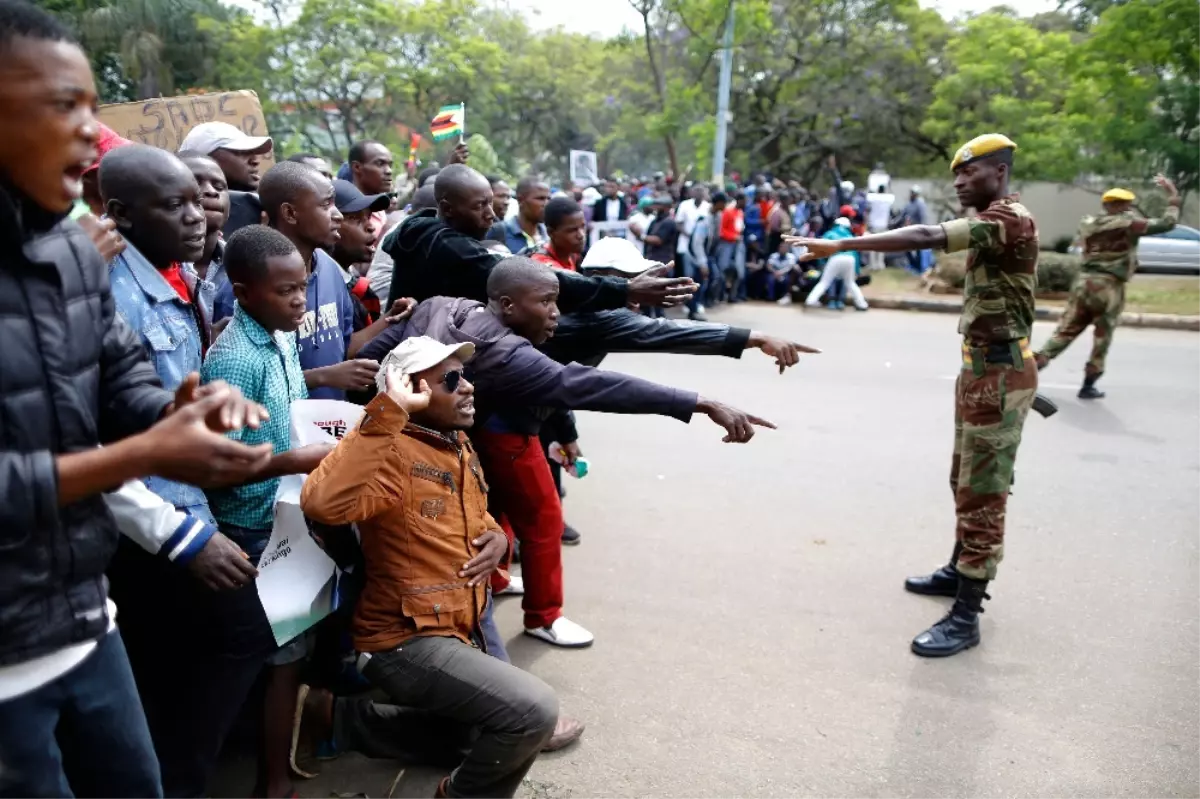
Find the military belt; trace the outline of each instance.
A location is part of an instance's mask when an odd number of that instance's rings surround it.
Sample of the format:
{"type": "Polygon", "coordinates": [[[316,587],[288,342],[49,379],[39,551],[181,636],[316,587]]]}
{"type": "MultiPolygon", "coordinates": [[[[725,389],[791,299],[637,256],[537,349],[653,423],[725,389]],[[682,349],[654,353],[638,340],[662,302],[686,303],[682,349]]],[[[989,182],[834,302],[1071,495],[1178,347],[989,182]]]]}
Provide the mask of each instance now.
{"type": "Polygon", "coordinates": [[[987,364],[1002,364],[1011,365],[1017,371],[1023,371],[1026,360],[1033,361],[1033,354],[1026,337],[1005,342],[999,342],[980,347],[973,347],[965,340],[962,346],[964,366],[971,367],[976,377],[982,377],[985,373],[987,364]]]}

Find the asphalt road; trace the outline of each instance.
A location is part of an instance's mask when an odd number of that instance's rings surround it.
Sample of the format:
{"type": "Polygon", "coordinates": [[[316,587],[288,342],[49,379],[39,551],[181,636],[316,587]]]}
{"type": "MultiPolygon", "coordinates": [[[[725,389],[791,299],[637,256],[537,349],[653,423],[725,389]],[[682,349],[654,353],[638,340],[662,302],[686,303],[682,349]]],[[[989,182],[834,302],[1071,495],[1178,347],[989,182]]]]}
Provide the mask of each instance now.
{"type": "MultiPolygon", "coordinates": [[[[1061,403],[1058,417],[1027,422],[1009,515],[1007,556],[985,609],[982,646],[948,660],[922,661],[909,653],[910,638],[941,616],[948,601],[905,594],[902,579],[943,563],[953,544],[953,510],[947,480],[952,438],[952,384],[959,350],[952,316],[878,311],[841,314],[757,305],[722,313],[718,320],[769,329],[826,349],[781,378],[759,352],[736,360],[674,356],[616,356],[604,365],[730,401],[779,423],[744,447],[721,444],[719,430],[702,417],[686,426],[670,419],[582,414],[579,425],[593,474],[569,486],[566,515],[584,534],[583,545],[566,551],[567,614],[597,635],[591,650],[561,651],[521,635],[519,599],[501,599],[498,617],[515,661],[558,689],[564,710],[589,724],[581,744],[538,761],[522,794],[536,796],[1200,796],[1200,627],[1197,543],[1200,524],[1200,335],[1128,328],[1118,331],[1103,384],[1110,398],[1088,405],[1074,398],[1087,347],[1080,341],[1043,375],[1043,392],[1061,403]]],[[[328,765],[322,779],[301,786],[302,795],[329,796],[331,790],[387,796],[397,767],[353,757],[328,765]]],[[[415,770],[393,787],[395,796],[432,795],[433,775],[415,770]]],[[[1034,344],[1044,341],[1052,327],[1038,324],[1034,344]]]]}

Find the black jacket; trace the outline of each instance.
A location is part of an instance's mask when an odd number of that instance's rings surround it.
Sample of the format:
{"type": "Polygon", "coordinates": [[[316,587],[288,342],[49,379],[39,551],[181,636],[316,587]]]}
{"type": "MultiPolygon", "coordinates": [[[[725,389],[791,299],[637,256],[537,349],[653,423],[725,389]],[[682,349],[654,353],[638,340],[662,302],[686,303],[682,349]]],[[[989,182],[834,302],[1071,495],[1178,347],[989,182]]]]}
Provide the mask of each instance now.
{"type": "Polygon", "coordinates": [[[627,220],[629,214],[629,210],[624,200],[618,198],[619,206],[617,218],[611,220],[607,218],[607,208],[608,198],[602,197],[593,204],[592,222],[623,221],[627,220]]]}
{"type": "MultiPolygon", "coordinates": [[[[384,247],[395,263],[389,298],[411,297],[421,301],[437,296],[460,297],[487,302],[486,283],[491,269],[503,256],[484,247],[482,242],[451,228],[437,216],[436,209],[426,209],[403,221],[396,235],[384,247]]],[[[627,281],[616,278],[597,278],[557,269],[560,283],[559,305],[564,313],[586,310],[603,310],[623,307],[627,302],[627,281]]]]}
{"type": "Polygon", "coordinates": [[[407,322],[393,325],[365,346],[358,356],[381,361],[403,339],[426,335],[444,343],[474,343],[477,351],[467,367],[476,391],[477,425],[494,412],[503,412],[506,424],[516,432],[537,436],[543,421],[557,409],[664,415],[689,422],[698,398],[695,393],[667,387],[631,376],[572,363],[564,366],[539,351],[526,339],[514,333],[480,303],[459,298],[436,297],[421,303],[407,322]]]}
{"type": "Polygon", "coordinates": [[[48,214],[0,187],[0,499],[0,665],[22,662],[72,644],[100,637],[107,628],[105,570],[118,542],[118,529],[99,494],[60,509],[55,455],[83,451],[143,430],[158,420],[170,400],[133,332],[115,314],[106,264],[85,232],[73,222],[48,214]]]}

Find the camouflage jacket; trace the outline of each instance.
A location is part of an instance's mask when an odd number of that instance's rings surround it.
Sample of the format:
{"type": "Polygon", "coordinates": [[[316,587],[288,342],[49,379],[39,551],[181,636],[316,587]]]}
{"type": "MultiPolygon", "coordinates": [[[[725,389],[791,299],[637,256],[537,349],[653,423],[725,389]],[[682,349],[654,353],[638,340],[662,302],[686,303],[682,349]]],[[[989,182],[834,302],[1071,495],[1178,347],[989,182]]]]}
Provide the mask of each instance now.
{"type": "Polygon", "coordinates": [[[964,291],[964,305],[958,329],[971,346],[981,346],[1029,337],[1034,318],[1036,274],[1038,255],[1038,237],[1036,224],[1031,214],[1018,200],[1017,195],[1009,195],[994,202],[974,218],[953,220],[942,225],[947,237],[946,252],[968,251],[964,291]]]}
{"type": "Polygon", "coordinates": [[[1171,204],[1162,218],[1147,219],[1139,217],[1128,211],[1118,214],[1104,214],[1084,217],[1081,221],[1079,236],[1083,249],[1083,260],[1081,268],[1085,272],[1109,274],[1127,282],[1133,275],[1137,266],[1136,254],[1137,240],[1143,235],[1165,232],[1175,227],[1179,217],[1179,207],[1171,204]]]}

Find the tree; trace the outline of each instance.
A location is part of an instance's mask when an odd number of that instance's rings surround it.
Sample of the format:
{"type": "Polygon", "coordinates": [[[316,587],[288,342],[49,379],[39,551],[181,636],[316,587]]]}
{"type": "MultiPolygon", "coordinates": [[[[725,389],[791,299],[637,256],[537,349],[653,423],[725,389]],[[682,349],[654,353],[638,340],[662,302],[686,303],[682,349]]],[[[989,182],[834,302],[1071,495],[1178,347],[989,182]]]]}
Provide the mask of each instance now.
{"type": "Polygon", "coordinates": [[[91,60],[105,101],[139,99],[172,94],[206,84],[211,76],[215,54],[221,48],[202,20],[216,20],[228,25],[243,14],[214,0],[49,0],[46,7],[72,24],[91,60]]]}
{"type": "Polygon", "coordinates": [[[1089,143],[1090,167],[1097,173],[1118,177],[1147,178],[1160,170],[1172,176],[1182,192],[1196,191],[1200,174],[1200,6],[1192,0],[1130,0],[1103,9],[1089,38],[1082,44],[1073,101],[1077,113],[1087,114],[1082,137],[1089,143]]]}
{"type": "MultiPolygon", "coordinates": [[[[816,0],[812,2],[778,4],[769,13],[753,16],[735,62],[730,143],[731,165],[742,172],[768,171],[814,179],[821,173],[828,154],[837,154],[850,171],[865,173],[877,161],[922,172],[932,159],[946,159],[949,143],[944,136],[930,136],[921,126],[942,66],[940,55],[950,31],[937,12],[921,10],[914,0],[885,3],[872,0],[816,0]]],[[[739,27],[743,7],[738,3],[739,27]]]]}
{"type": "Polygon", "coordinates": [[[959,143],[984,132],[1003,132],[1017,142],[1019,171],[1022,177],[1071,182],[1080,174],[1085,154],[1077,133],[1087,124],[1086,114],[1068,107],[1075,56],[1071,33],[1040,31],[1028,22],[1003,12],[990,12],[969,19],[960,34],[952,38],[946,52],[946,72],[934,87],[934,97],[921,130],[933,139],[959,143]]]}

